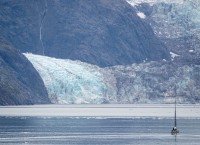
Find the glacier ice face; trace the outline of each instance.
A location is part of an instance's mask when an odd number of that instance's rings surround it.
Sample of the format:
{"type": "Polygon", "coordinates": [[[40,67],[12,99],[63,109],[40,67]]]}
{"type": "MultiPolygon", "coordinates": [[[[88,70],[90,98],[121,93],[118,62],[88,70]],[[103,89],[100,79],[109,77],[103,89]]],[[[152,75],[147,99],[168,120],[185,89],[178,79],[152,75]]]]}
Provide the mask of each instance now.
{"type": "MultiPolygon", "coordinates": [[[[101,68],[77,61],[66,60],[58,59],[42,56],[30,54],[24,54],[30,60],[41,76],[47,89],[50,98],[53,103],[66,104],[81,104],[85,103],[96,104],[108,102],[112,102],[112,96],[116,96],[112,93],[116,91],[110,91],[115,87],[110,84],[107,84],[113,81],[106,81],[108,76],[100,72],[101,68]]],[[[108,78],[111,79],[113,78],[108,78]]]]}
{"type": "Polygon", "coordinates": [[[199,35],[200,31],[200,9],[199,4],[200,6],[200,1],[195,1],[187,0],[182,3],[174,3],[170,4],[168,3],[156,4],[152,13],[152,17],[155,22],[157,23],[154,27],[154,31],[159,35],[162,37],[172,38],[185,37],[183,36],[197,35],[200,39],[199,35]]]}
{"type": "Polygon", "coordinates": [[[177,97],[178,103],[196,103],[200,102],[200,67],[198,66],[179,65],[171,62],[161,61],[163,62],[151,62],[138,64],[134,64],[126,66],[118,66],[102,68],[78,61],[65,60],[30,54],[24,54],[29,59],[41,76],[47,89],[50,98],[53,103],[64,104],[80,104],[87,103],[91,104],[114,103],[173,103],[175,95],[177,97]]]}

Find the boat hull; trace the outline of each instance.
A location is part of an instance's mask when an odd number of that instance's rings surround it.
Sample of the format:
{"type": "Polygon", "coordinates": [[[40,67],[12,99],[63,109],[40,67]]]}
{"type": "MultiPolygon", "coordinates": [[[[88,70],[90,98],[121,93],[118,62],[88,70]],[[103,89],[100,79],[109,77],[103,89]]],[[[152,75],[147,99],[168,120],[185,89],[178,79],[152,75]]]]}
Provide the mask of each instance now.
{"type": "Polygon", "coordinates": [[[171,133],[173,135],[175,135],[179,133],[180,132],[176,129],[177,130],[172,130],[171,133]]]}

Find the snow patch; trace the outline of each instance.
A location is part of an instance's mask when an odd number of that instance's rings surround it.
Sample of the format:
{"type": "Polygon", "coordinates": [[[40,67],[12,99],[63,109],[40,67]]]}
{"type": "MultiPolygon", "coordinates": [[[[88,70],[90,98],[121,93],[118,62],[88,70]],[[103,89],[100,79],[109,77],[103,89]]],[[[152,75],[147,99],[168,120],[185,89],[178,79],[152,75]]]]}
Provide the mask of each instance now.
{"type": "Polygon", "coordinates": [[[135,6],[140,4],[143,3],[150,3],[148,4],[152,5],[156,3],[174,3],[181,4],[185,1],[183,0],[126,0],[131,6],[135,7],[135,6]]]}
{"type": "Polygon", "coordinates": [[[141,19],[145,19],[146,17],[146,15],[142,12],[138,12],[137,14],[141,19]]]}
{"type": "Polygon", "coordinates": [[[189,52],[194,52],[194,50],[189,50],[189,52]]]}
{"type": "Polygon", "coordinates": [[[181,56],[172,52],[170,52],[171,58],[173,61],[174,59],[174,58],[179,56],[181,56]]]}

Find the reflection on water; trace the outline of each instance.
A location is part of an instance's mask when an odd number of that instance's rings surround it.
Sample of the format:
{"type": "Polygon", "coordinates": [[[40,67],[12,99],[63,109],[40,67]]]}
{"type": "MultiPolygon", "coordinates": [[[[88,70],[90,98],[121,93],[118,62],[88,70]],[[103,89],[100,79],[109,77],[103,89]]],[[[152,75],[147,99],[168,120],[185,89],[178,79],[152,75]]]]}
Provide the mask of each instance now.
{"type": "Polygon", "coordinates": [[[76,118],[54,117],[11,117],[0,117],[0,144],[3,145],[23,144],[52,145],[119,145],[184,145],[199,145],[200,139],[200,119],[178,119],[178,126],[180,133],[176,136],[172,136],[170,132],[173,125],[173,119],[149,118],[76,118]]]}

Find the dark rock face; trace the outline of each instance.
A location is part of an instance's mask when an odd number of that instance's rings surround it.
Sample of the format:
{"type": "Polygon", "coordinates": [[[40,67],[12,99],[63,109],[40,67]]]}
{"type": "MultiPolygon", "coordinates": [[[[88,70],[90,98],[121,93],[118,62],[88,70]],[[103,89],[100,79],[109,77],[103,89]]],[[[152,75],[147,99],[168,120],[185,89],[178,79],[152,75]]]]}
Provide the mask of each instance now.
{"type": "Polygon", "coordinates": [[[22,0],[14,1],[2,0],[0,3],[0,17],[1,15],[0,29],[4,29],[2,35],[18,49],[19,49],[23,52],[30,52],[60,58],[66,58],[74,60],[79,60],[103,67],[108,66],[124,64],[130,64],[134,62],[141,62],[145,60],[155,60],[168,59],[169,55],[164,44],[158,40],[150,26],[136,15],[136,10],[123,0],[47,0],[49,1],[42,0],[30,1],[22,0]]]}
{"type": "Polygon", "coordinates": [[[37,12],[36,6],[33,5],[37,2],[33,1],[27,1],[23,0],[17,1],[7,0],[4,0],[0,1],[0,18],[1,16],[0,23],[1,35],[9,42],[18,49],[19,49],[23,52],[32,52],[36,53],[40,50],[37,49],[40,47],[39,39],[39,15],[38,17],[36,10],[37,12]]]}
{"type": "Polygon", "coordinates": [[[28,60],[17,50],[13,48],[9,45],[5,43],[4,39],[0,39],[0,92],[0,105],[12,105],[33,104],[39,104],[44,103],[42,104],[50,103],[50,101],[48,97],[47,92],[41,79],[39,75],[28,60]]]}

